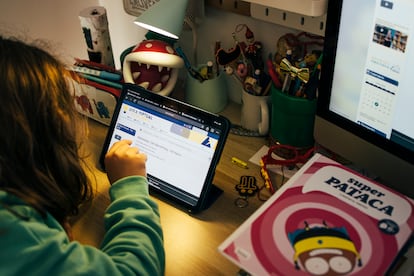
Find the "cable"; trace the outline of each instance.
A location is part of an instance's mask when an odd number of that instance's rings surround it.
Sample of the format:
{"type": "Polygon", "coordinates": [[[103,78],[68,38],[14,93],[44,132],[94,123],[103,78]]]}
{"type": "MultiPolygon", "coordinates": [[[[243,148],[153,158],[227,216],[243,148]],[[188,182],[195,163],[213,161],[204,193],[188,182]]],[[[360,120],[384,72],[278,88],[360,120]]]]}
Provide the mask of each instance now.
{"type": "Polygon", "coordinates": [[[198,39],[197,35],[196,26],[192,20],[187,16],[184,18],[184,22],[191,28],[193,37],[193,64],[197,65],[198,63],[197,51],[198,43],[198,39]]]}

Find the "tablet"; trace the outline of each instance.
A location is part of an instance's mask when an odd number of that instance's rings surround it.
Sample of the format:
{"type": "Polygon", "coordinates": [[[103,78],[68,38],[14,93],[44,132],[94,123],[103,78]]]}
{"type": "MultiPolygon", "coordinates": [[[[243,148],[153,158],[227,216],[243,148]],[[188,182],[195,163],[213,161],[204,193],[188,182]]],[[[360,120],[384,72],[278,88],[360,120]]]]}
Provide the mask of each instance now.
{"type": "Polygon", "coordinates": [[[146,165],[150,192],[160,194],[185,208],[191,212],[198,212],[205,208],[212,190],[214,189],[212,182],[230,127],[230,122],[225,117],[208,112],[169,97],[159,95],[134,84],[125,84],[122,89],[122,93],[118,100],[100,158],[100,163],[104,169],[104,156],[113,143],[122,139],[128,139],[133,141],[133,146],[137,146],[139,150],[148,156],[146,165]]]}

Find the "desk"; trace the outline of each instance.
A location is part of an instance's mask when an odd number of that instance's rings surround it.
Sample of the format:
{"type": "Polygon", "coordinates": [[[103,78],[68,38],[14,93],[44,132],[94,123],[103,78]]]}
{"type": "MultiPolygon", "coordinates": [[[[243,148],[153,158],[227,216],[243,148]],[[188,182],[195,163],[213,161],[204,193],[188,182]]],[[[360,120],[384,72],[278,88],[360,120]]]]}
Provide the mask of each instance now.
{"type": "MultiPolygon", "coordinates": [[[[197,215],[191,215],[171,204],[154,197],[159,206],[164,234],[166,257],[166,275],[235,275],[240,270],[218,252],[217,247],[246,219],[263,203],[256,197],[249,198],[249,205],[245,208],[236,207],[234,202],[238,195],[234,187],[239,181],[241,175],[254,175],[261,186],[262,180],[258,166],[250,163],[248,169],[241,168],[231,163],[231,157],[235,156],[246,161],[264,145],[269,141],[263,137],[245,137],[229,134],[227,141],[215,174],[214,184],[223,190],[222,194],[210,208],[197,215]]],[[[85,145],[85,149],[89,154],[87,160],[94,176],[94,184],[96,188],[96,196],[90,205],[85,207],[73,223],[74,238],[84,244],[98,246],[104,234],[103,219],[104,211],[109,203],[108,191],[109,185],[106,174],[101,171],[98,164],[99,156],[107,131],[107,127],[94,121],[89,120],[89,138],[85,145]]],[[[230,103],[222,114],[235,122],[240,119],[240,106],[234,103],[230,103]]]]}
{"type": "MultiPolygon", "coordinates": [[[[254,175],[260,184],[261,178],[258,166],[250,163],[248,169],[241,168],[231,163],[231,157],[235,156],[246,161],[263,145],[268,143],[267,138],[245,137],[229,134],[226,144],[215,174],[214,183],[223,190],[223,193],[210,208],[197,215],[191,215],[171,204],[154,197],[159,206],[164,234],[164,240],[166,255],[166,275],[236,275],[239,269],[218,252],[217,247],[222,242],[263,203],[257,197],[249,198],[249,205],[245,208],[235,207],[234,202],[238,195],[234,188],[242,175],[254,175]]],[[[74,238],[84,244],[98,247],[104,235],[103,216],[104,212],[109,203],[108,191],[109,183],[104,172],[100,170],[98,162],[100,153],[107,131],[107,127],[94,121],[89,120],[89,138],[84,147],[88,155],[87,161],[91,171],[93,182],[96,188],[96,196],[90,205],[81,210],[80,215],[74,220],[73,227],[74,238]]],[[[414,267],[414,246],[406,256],[410,261],[405,263],[394,276],[413,275],[414,267]]],[[[234,122],[240,118],[240,106],[231,102],[222,114],[234,122]]]]}

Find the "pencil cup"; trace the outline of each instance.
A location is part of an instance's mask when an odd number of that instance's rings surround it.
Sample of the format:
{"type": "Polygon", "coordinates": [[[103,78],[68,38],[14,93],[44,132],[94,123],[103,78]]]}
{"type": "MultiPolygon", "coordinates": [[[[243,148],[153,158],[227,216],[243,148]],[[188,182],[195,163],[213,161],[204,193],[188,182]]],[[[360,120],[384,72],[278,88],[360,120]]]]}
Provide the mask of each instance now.
{"type": "Polygon", "coordinates": [[[315,115],[317,103],[316,99],[313,100],[292,96],[282,92],[272,85],[271,89],[272,105],[271,127],[270,131],[272,140],[281,144],[289,145],[300,148],[308,148],[314,146],[314,138],[313,134],[315,115]]]}
{"type": "Polygon", "coordinates": [[[269,123],[271,103],[271,96],[256,96],[251,94],[247,92],[243,89],[242,93],[242,97],[241,118],[241,126],[246,129],[254,131],[258,131],[260,135],[264,135],[268,134],[269,130],[269,123]]]}
{"type": "Polygon", "coordinates": [[[228,99],[227,92],[226,79],[223,73],[219,75],[207,80],[201,82],[188,74],[185,87],[185,101],[190,104],[210,112],[213,113],[217,113],[223,110],[227,104],[228,99]]]}

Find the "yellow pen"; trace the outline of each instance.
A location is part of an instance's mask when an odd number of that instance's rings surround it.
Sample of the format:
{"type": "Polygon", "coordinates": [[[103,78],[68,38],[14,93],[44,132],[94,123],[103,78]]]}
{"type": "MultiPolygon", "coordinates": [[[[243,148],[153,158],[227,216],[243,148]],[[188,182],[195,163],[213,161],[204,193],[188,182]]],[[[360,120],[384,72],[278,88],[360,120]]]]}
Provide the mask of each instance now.
{"type": "Polygon", "coordinates": [[[237,165],[243,168],[247,168],[246,169],[248,168],[247,163],[235,157],[232,157],[232,163],[237,165]]]}

